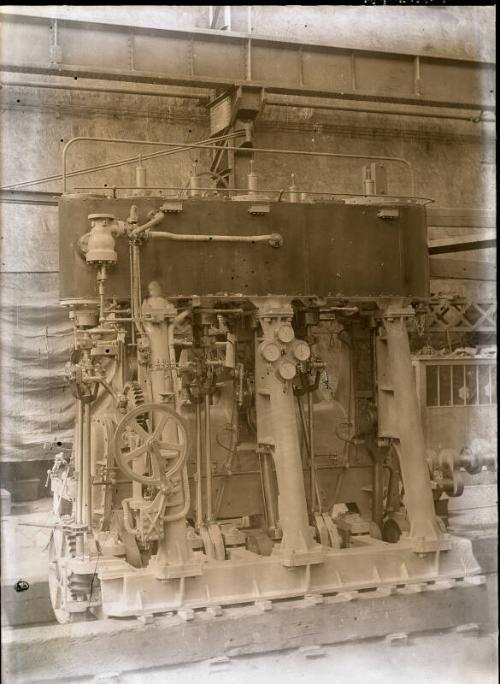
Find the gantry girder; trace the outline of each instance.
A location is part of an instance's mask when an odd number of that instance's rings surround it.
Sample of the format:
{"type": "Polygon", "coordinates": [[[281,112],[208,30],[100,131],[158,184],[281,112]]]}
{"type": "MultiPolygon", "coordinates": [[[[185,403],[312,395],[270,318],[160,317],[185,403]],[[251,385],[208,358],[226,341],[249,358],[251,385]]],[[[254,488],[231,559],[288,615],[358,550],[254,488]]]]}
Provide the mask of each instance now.
{"type": "Polygon", "coordinates": [[[494,63],[367,50],[358,50],[265,38],[250,34],[207,29],[185,30],[146,29],[129,26],[10,14],[4,11],[0,16],[2,41],[0,68],[5,72],[30,73],[109,80],[199,87],[219,91],[242,85],[261,88],[270,93],[442,107],[484,111],[495,109],[494,63]]]}

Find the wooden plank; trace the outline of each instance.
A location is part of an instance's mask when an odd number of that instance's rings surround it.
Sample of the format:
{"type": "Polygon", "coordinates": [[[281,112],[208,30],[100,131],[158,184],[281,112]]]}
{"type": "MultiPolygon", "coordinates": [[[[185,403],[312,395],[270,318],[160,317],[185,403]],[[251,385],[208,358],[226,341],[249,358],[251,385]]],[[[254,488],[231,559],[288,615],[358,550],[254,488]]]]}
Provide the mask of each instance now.
{"type": "Polygon", "coordinates": [[[482,233],[477,233],[472,235],[452,237],[442,238],[428,241],[429,255],[442,254],[454,252],[460,252],[478,249],[484,249],[496,247],[496,231],[490,230],[482,233]]]}
{"type": "Polygon", "coordinates": [[[442,257],[430,257],[430,278],[457,279],[491,281],[496,281],[496,265],[492,263],[483,261],[463,260],[449,259],[442,257]]]}

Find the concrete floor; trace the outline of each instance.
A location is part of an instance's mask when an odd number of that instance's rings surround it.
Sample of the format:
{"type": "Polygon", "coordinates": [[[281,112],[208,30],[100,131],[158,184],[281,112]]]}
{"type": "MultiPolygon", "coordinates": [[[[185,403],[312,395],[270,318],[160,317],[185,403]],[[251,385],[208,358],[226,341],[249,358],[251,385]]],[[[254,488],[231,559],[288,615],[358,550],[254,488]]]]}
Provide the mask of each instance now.
{"type": "MultiPolygon", "coordinates": [[[[216,680],[221,683],[267,682],[282,675],[292,684],[314,681],[336,684],[357,680],[367,684],[425,683],[442,684],[489,684],[497,679],[496,621],[495,594],[496,581],[490,576],[487,592],[492,614],[485,630],[476,636],[458,634],[449,630],[432,634],[415,634],[393,646],[385,639],[366,639],[362,642],[322,645],[321,639],[308,639],[308,647],[297,648],[297,639],[293,640],[294,649],[249,655],[221,655],[208,661],[205,655],[191,658],[196,662],[163,666],[158,654],[163,648],[153,641],[176,634],[184,642],[186,651],[197,650],[189,640],[203,638],[190,622],[186,629],[164,626],[160,620],[154,625],[118,624],[110,620],[105,624],[49,625],[53,620],[47,598],[45,547],[51,530],[22,525],[27,522],[49,523],[51,518],[51,499],[43,499],[30,504],[14,504],[11,516],[2,519],[2,624],[22,625],[28,615],[33,626],[6,627],[3,640],[4,653],[8,646],[10,656],[4,666],[2,681],[6,684],[77,681],[133,684],[171,681],[178,684],[216,680]],[[27,579],[31,590],[20,596],[13,588],[18,579],[27,579]],[[78,677],[67,678],[72,657],[78,662],[78,677]],[[129,657],[122,659],[119,652],[106,659],[106,643],[110,649],[126,650],[129,657]],[[69,649],[63,659],[52,649],[69,649]],[[36,661],[27,666],[20,664],[29,661],[31,652],[36,661]],[[72,654],[71,644],[81,641],[72,654]],[[130,658],[130,650],[137,651],[137,657],[130,658]],[[118,672],[107,673],[107,666],[118,672]],[[20,597],[26,602],[23,608],[20,597]]],[[[453,532],[484,542],[490,567],[496,550],[496,485],[490,483],[467,487],[461,498],[450,503],[450,525],[453,532]]],[[[249,641],[258,636],[248,633],[249,641]]],[[[205,629],[217,630],[216,624],[205,629]]],[[[469,618],[461,616],[461,623],[469,618]]],[[[183,642],[176,647],[182,650],[183,642]]]]}
{"type": "Polygon", "coordinates": [[[493,684],[498,680],[498,667],[496,651],[496,635],[490,634],[479,637],[458,637],[452,633],[446,634],[416,636],[405,645],[393,646],[383,640],[323,647],[319,652],[307,654],[298,650],[229,659],[215,659],[182,666],[126,673],[121,675],[110,673],[101,677],[81,681],[123,684],[163,684],[168,681],[177,684],[198,684],[215,681],[219,684],[253,684],[281,679],[290,684],[308,684],[314,682],[325,684],[351,684],[356,681],[365,684],[493,684]]]}

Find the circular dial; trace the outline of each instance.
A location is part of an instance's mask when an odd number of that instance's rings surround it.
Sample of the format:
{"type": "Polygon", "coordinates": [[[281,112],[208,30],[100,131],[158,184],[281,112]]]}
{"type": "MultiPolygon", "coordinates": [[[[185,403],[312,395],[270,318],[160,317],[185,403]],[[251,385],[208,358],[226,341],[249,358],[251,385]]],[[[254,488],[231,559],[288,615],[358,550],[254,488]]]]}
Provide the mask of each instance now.
{"type": "Polygon", "coordinates": [[[264,359],[269,362],[273,362],[277,361],[280,357],[281,351],[278,345],[272,342],[270,342],[263,347],[261,351],[264,359]]]}
{"type": "Polygon", "coordinates": [[[284,360],[279,367],[279,373],[281,377],[285,380],[290,380],[294,378],[296,374],[296,369],[295,364],[290,361],[284,360]]]}
{"type": "Polygon", "coordinates": [[[284,324],[279,327],[277,331],[277,336],[279,340],[283,343],[289,343],[294,339],[295,335],[292,326],[288,324],[284,324]]]}
{"type": "Polygon", "coordinates": [[[303,362],[309,359],[311,355],[311,351],[309,345],[305,342],[300,340],[295,343],[293,350],[293,354],[297,360],[303,362]]]}

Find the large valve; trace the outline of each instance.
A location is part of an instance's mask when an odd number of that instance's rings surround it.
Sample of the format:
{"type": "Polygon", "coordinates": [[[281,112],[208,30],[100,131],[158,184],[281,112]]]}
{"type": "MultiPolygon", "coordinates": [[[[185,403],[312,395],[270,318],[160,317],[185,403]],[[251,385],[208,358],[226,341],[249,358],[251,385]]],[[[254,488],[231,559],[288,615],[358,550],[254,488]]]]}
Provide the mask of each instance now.
{"type": "Polygon", "coordinates": [[[117,464],[128,477],[143,484],[156,486],[167,485],[168,481],[184,464],[188,448],[188,436],[186,423],[180,415],[165,405],[158,403],[149,403],[138,406],[125,415],[117,427],[114,437],[114,453],[117,464]]]}

